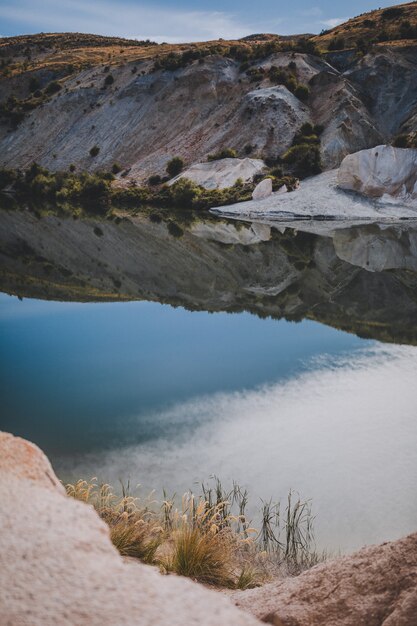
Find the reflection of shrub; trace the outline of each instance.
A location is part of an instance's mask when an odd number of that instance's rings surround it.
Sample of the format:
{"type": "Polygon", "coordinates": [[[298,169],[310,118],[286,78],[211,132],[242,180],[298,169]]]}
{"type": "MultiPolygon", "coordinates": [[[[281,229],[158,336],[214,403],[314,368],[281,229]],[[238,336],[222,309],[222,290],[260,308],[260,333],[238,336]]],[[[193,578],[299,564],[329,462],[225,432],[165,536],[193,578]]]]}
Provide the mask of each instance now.
{"type": "Polygon", "coordinates": [[[182,158],[177,156],[178,157],[174,157],[169,161],[168,162],[166,168],[167,173],[172,177],[176,176],[177,175],[183,170],[184,166],[184,162],[182,158]]]}
{"type": "Polygon", "coordinates": [[[49,83],[45,90],[45,93],[49,95],[52,95],[58,92],[62,89],[61,85],[56,81],[53,81],[49,83]]]}
{"type": "Polygon", "coordinates": [[[4,189],[15,182],[16,178],[16,172],[5,168],[1,168],[0,171],[0,190],[4,189]]]}
{"type": "Polygon", "coordinates": [[[29,87],[30,92],[35,92],[40,89],[40,85],[39,80],[35,77],[30,78],[29,87]]]}
{"type": "Polygon", "coordinates": [[[184,231],[174,222],[169,222],[167,226],[168,230],[169,233],[173,236],[177,238],[181,237],[184,233],[184,231]]]}

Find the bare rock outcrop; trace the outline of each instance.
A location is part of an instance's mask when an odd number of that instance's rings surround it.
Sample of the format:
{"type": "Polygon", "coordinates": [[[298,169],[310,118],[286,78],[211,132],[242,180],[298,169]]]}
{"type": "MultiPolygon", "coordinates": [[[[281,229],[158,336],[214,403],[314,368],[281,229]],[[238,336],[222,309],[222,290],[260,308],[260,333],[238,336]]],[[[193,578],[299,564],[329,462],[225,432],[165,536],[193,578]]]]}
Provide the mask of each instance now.
{"type": "Polygon", "coordinates": [[[356,191],[366,196],[377,198],[388,196],[406,201],[417,201],[417,150],[397,148],[386,145],[380,145],[374,148],[357,152],[346,157],[343,161],[338,172],[338,184],[341,189],[356,191]]]}
{"type": "Polygon", "coordinates": [[[252,200],[259,200],[268,197],[272,194],[272,178],[267,178],[258,183],[258,184],[253,191],[252,196],[252,200]]]}
{"type": "Polygon", "coordinates": [[[111,543],[107,527],[90,506],[67,497],[44,454],[34,445],[8,434],[0,433],[0,599],[0,623],[9,626],[157,626],[158,624],[216,626],[220,623],[232,626],[257,626],[259,620],[235,608],[230,600],[189,580],[173,576],[163,576],[154,568],[134,562],[124,562],[111,543]]]}
{"type": "Polygon", "coordinates": [[[417,626],[417,532],[400,540],[363,549],[354,554],[317,566],[297,577],[266,585],[261,588],[235,593],[234,600],[239,607],[251,612],[263,621],[278,626],[417,626]]]}
{"type": "Polygon", "coordinates": [[[193,165],[174,178],[169,183],[170,185],[175,184],[180,179],[185,178],[190,180],[208,190],[219,189],[224,189],[233,186],[239,178],[244,182],[251,182],[254,176],[262,172],[265,167],[265,163],[259,159],[243,158],[245,159],[231,158],[225,158],[193,165]]]}

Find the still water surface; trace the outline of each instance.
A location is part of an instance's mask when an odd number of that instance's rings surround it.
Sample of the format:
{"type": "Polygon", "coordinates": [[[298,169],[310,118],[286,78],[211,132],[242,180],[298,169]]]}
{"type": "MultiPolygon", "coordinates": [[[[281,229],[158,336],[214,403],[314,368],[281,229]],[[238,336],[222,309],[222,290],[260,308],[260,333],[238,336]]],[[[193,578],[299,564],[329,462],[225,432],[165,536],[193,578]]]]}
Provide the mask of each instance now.
{"type": "MultiPolygon", "coordinates": [[[[173,282],[177,281],[175,301],[208,298],[197,306],[218,312],[194,311],[155,302],[59,302],[0,294],[0,359],[1,428],[40,444],[63,480],[95,476],[114,484],[120,479],[142,484],[143,494],[152,489],[181,493],[216,473],[226,484],[234,480],[249,488],[254,503],[260,498],[284,498],[291,487],[312,500],[319,546],[346,551],[365,544],[398,537],[416,529],[417,435],[417,352],[413,319],[416,301],[407,235],[390,232],[383,237],[407,246],[407,254],[398,253],[389,271],[375,272],[339,259],[346,254],[338,238],[339,256],[335,258],[336,236],[296,240],[281,239],[253,244],[250,251],[204,243],[198,259],[223,254],[223,262],[211,285],[202,286],[195,270],[164,267],[167,276],[155,276],[154,266],[134,277],[140,286],[147,282],[169,296],[155,299],[169,300],[173,282]],[[299,322],[259,317],[244,310],[257,308],[261,311],[300,310],[299,322]],[[367,339],[303,317],[312,312],[336,326],[366,328],[367,339]],[[294,256],[294,240],[308,246],[308,261],[294,256]],[[221,312],[233,295],[235,313],[221,312]],[[284,294],[289,276],[295,285],[284,294]],[[243,285],[257,275],[258,285],[243,285]],[[224,267],[238,278],[222,274],[224,267]],[[284,288],[271,287],[283,280],[284,288]]],[[[169,241],[171,256],[180,251],[181,259],[201,241],[187,234],[179,241],[169,241]]],[[[15,269],[17,286],[24,278],[32,291],[35,261],[15,269]]],[[[361,230],[361,241],[366,235],[374,246],[375,231],[361,230]]],[[[6,262],[15,263],[16,247],[6,262]]],[[[38,289],[39,295],[46,286],[43,279],[38,289]]],[[[105,249],[105,229],[100,246],[105,249]]]]}

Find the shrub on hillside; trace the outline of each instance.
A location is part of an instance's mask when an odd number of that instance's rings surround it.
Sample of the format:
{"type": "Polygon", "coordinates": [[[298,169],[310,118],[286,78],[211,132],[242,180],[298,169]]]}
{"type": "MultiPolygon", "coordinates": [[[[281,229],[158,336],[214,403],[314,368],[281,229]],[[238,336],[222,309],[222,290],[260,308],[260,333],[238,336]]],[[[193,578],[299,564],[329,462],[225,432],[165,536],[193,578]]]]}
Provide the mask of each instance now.
{"type": "Polygon", "coordinates": [[[304,177],[317,174],[322,171],[319,146],[308,143],[303,143],[292,146],[283,156],[282,160],[285,164],[289,165],[296,176],[304,177]]]}
{"type": "Polygon", "coordinates": [[[300,84],[298,84],[294,91],[294,94],[297,98],[303,102],[307,101],[310,93],[309,89],[306,85],[300,84]]]}
{"type": "Polygon", "coordinates": [[[210,161],[218,160],[226,158],[237,158],[237,151],[231,148],[225,148],[214,154],[209,154],[207,158],[209,162],[210,161]]]}
{"type": "Polygon", "coordinates": [[[94,158],[95,157],[99,154],[100,150],[99,146],[96,145],[92,147],[89,152],[90,156],[94,158]]]}
{"type": "Polygon", "coordinates": [[[170,177],[173,177],[179,174],[183,170],[184,166],[184,162],[182,158],[177,156],[178,157],[174,157],[167,163],[166,170],[170,177]]]}
{"type": "Polygon", "coordinates": [[[328,50],[331,51],[343,50],[345,47],[345,41],[343,37],[335,37],[330,41],[328,46],[328,50]]]}

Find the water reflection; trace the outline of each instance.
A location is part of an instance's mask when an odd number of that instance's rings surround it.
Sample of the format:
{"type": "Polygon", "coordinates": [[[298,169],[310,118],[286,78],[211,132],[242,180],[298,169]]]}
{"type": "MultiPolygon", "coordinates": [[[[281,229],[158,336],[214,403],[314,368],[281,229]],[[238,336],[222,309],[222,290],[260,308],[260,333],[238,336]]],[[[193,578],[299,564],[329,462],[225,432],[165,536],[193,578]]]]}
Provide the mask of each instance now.
{"type": "Polygon", "coordinates": [[[264,498],[283,497],[291,487],[313,499],[317,520],[317,538],[320,545],[347,550],[369,543],[400,537],[415,530],[417,465],[415,446],[417,436],[416,405],[417,349],[391,346],[384,348],[376,347],[346,358],[338,357],[315,363],[313,369],[288,381],[265,386],[255,390],[201,397],[152,415],[154,422],[167,426],[166,436],[152,442],[85,456],[74,464],[62,464],[61,471],[70,475],[100,475],[113,481],[131,476],[140,481],[145,493],[156,485],[164,485],[168,491],[181,493],[214,472],[230,483],[237,478],[255,495],[264,498]],[[179,426],[176,436],[172,431],[173,423],[179,426]]]}
{"type": "Polygon", "coordinates": [[[77,301],[120,301],[141,299],[179,305],[191,310],[220,311],[248,311],[263,317],[285,318],[290,320],[313,319],[360,335],[386,341],[416,344],[417,340],[417,226],[406,224],[345,226],[339,223],[302,222],[296,225],[280,225],[232,223],[212,218],[183,220],[174,230],[171,226],[178,216],[162,217],[158,214],[111,220],[75,219],[50,216],[40,218],[31,213],[0,211],[1,268],[0,287],[2,291],[28,297],[77,301]]]}

